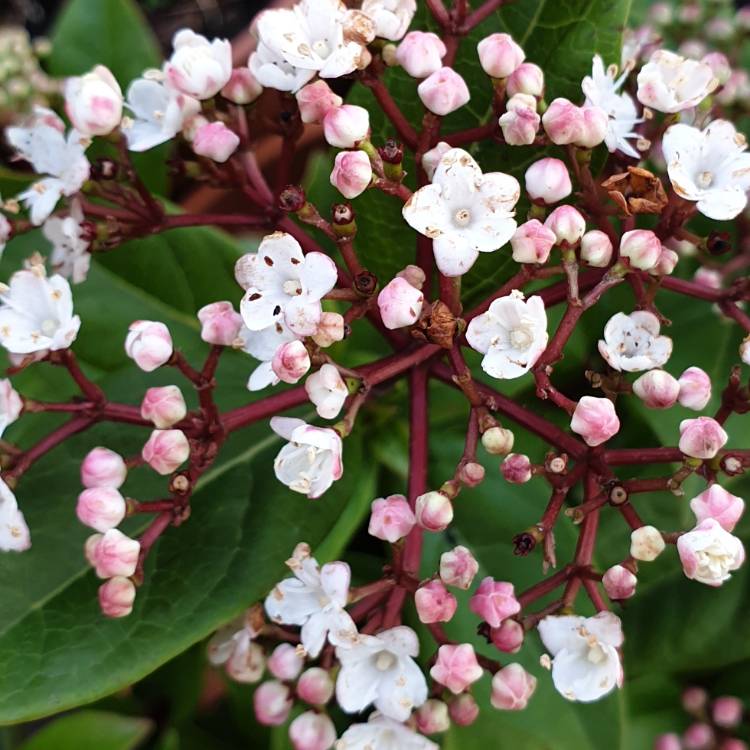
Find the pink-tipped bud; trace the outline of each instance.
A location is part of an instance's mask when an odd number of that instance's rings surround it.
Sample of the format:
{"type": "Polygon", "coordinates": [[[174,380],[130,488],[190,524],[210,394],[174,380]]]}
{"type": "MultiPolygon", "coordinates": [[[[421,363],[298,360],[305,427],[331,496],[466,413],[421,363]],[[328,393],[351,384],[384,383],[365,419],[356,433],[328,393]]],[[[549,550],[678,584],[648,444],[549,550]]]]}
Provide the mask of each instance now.
{"type": "Polygon", "coordinates": [[[571,419],[571,430],[580,435],[588,445],[594,447],[605,442],[615,435],[620,430],[620,421],[616,413],[614,405],[609,399],[588,396],[584,396],[578,402],[571,419]]]}
{"type": "Polygon", "coordinates": [[[119,618],[127,616],[132,612],[136,594],[136,587],[128,577],[116,576],[103,583],[98,590],[99,605],[103,614],[110,618],[119,618]]]}
{"type": "Polygon", "coordinates": [[[724,85],[729,79],[732,73],[731,65],[725,54],[715,51],[704,55],[701,61],[709,66],[713,72],[714,76],[719,81],[720,85],[724,85]]]}
{"type": "Polygon", "coordinates": [[[610,599],[615,600],[623,600],[632,597],[635,593],[637,582],[636,576],[629,570],[621,565],[616,565],[609,568],[604,574],[602,580],[605,590],[610,599]]]}
{"type": "Polygon", "coordinates": [[[286,383],[296,383],[307,373],[311,365],[309,354],[302,340],[294,340],[281,345],[276,351],[272,360],[271,366],[274,373],[280,380],[286,383]]]}
{"type": "Polygon", "coordinates": [[[95,544],[87,545],[86,551],[87,555],[93,562],[97,576],[101,578],[110,578],[118,576],[130,577],[135,572],[140,550],[140,544],[137,540],[131,539],[117,529],[112,528],[102,535],[95,544]]]}
{"type": "Polygon", "coordinates": [[[534,143],[541,119],[536,110],[536,99],[532,96],[525,94],[517,94],[508,100],[505,113],[499,117],[499,122],[506,144],[515,146],[528,145],[534,143]]]}
{"type": "Polygon", "coordinates": [[[513,259],[520,263],[544,263],[548,260],[551,249],[556,244],[556,234],[536,219],[531,219],[518,227],[511,238],[512,254],[513,259]]]}
{"type": "Polygon", "coordinates": [[[531,461],[527,455],[523,454],[510,453],[503,461],[500,467],[503,476],[508,482],[516,484],[521,484],[529,481],[532,477],[533,473],[531,461]]]}
{"type": "Polygon", "coordinates": [[[126,513],[126,504],[124,498],[117,489],[110,487],[94,487],[84,490],[79,496],[76,511],[78,519],[85,525],[103,533],[118,526],[124,518],[126,513]]]}
{"type": "Polygon", "coordinates": [[[544,225],[554,233],[558,244],[564,247],[573,247],[577,245],[586,230],[585,219],[577,209],[569,205],[562,205],[554,209],[546,219],[544,225]]]}
{"type": "Polygon", "coordinates": [[[485,470],[483,466],[476,462],[469,462],[462,465],[458,473],[457,477],[459,481],[468,487],[474,487],[478,486],[484,481],[485,475],[485,470]]]}
{"type": "Polygon", "coordinates": [[[636,229],[624,233],[621,238],[620,245],[620,256],[628,259],[631,267],[647,271],[651,269],[658,263],[662,250],[662,246],[658,237],[651,230],[636,229]]]}
{"type": "Polygon", "coordinates": [[[303,657],[299,655],[295,646],[289,643],[281,643],[276,647],[268,658],[267,663],[268,669],[274,677],[282,681],[291,681],[297,678],[302,670],[304,663],[303,657]]]}
{"type": "Polygon", "coordinates": [[[253,698],[254,713],[257,721],[261,724],[267,726],[278,726],[284,723],[287,719],[293,704],[292,696],[288,687],[279,681],[271,680],[263,683],[256,689],[253,698]]]}
{"type": "Polygon", "coordinates": [[[653,526],[646,525],[631,531],[631,536],[630,555],[635,559],[640,561],[649,562],[654,561],[664,550],[666,546],[661,532],[653,526]]]}
{"type": "Polygon", "coordinates": [[[685,689],[681,696],[681,701],[683,709],[690,714],[697,714],[703,711],[708,702],[708,694],[705,689],[696,686],[692,686],[685,689]]]}
{"type": "Polygon", "coordinates": [[[457,600],[451,593],[447,591],[442,582],[438,580],[432,580],[415,591],[414,600],[419,620],[424,623],[447,622],[453,618],[457,607],[457,600]]]}
{"type": "Polygon", "coordinates": [[[397,277],[403,278],[411,285],[417,289],[422,289],[426,280],[425,272],[418,266],[411,264],[397,273],[397,277]]]}
{"type": "Polygon", "coordinates": [[[531,200],[538,204],[554,204],[572,193],[572,185],[567,167],[561,160],[547,157],[530,164],[525,173],[525,188],[531,200]]]}
{"type": "Polygon", "coordinates": [[[448,143],[441,141],[434,147],[425,153],[422,158],[422,166],[429,180],[432,180],[434,173],[444,154],[452,148],[448,143]]]}
{"type": "Polygon", "coordinates": [[[373,174],[370,160],[367,154],[362,151],[342,151],[336,155],[334,166],[330,176],[330,182],[346,199],[352,199],[358,196],[366,190],[370,184],[373,174]]]}
{"type": "Polygon", "coordinates": [[[445,116],[455,111],[470,101],[470,93],[467,85],[463,78],[450,67],[442,67],[420,83],[417,90],[421,101],[428,110],[436,115],[445,116]]]}
{"type": "Polygon", "coordinates": [[[334,689],[334,684],[328,672],[320,667],[313,667],[308,669],[300,675],[296,688],[297,696],[303,701],[311,705],[318,706],[324,705],[331,699],[334,689]]]}
{"type": "Polygon", "coordinates": [[[513,583],[496,581],[491,577],[487,577],[482,580],[479,587],[470,600],[469,609],[483,619],[492,628],[498,628],[505,619],[518,613],[522,607],[515,596],[513,583]]]}
{"type": "Polygon", "coordinates": [[[704,410],[710,399],[712,391],[711,381],[708,375],[705,371],[698,367],[693,366],[686,369],[678,379],[679,387],[678,401],[683,406],[698,411],[704,410]]]}
{"type": "Polygon", "coordinates": [[[98,65],[84,75],[70,78],[65,82],[64,91],[66,111],[75,129],[84,136],[102,136],[110,133],[121,123],[123,100],[122,91],[117,81],[108,68],[102,65],[98,65]]]}
{"type": "Polygon", "coordinates": [[[482,434],[481,441],[483,446],[488,453],[492,455],[507,455],[512,450],[514,443],[514,436],[513,431],[497,426],[488,429],[482,434]]]}
{"type": "Polygon", "coordinates": [[[671,249],[663,247],[657,263],[653,268],[649,269],[649,273],[656,276],[661,276],[670,275],[674,270],[679,260],[679,256],[678,253],[671,249]]]}
{"type": "Polygon", "coordinates": [[[499,670],[492,679],[491,703],[495,708],[503,710],[520,710],[524,709],[535,690],[537,682],[536,678],[527,672],[520,664],[512,663],[499,670]]]}
{"type": "Polygon", "coordinates": [[[478,662],[473,646],[469,644],[460,644],[458,645],[444,645],[439,648],[436,662],[430,671],[430,675],[435,681],[448,688],[452,693],[457,694],[464,692],[469,686],[481,678],[483,671],[478,662]]]}
{"type": "Polygon", "coordinates": [[[428,531],[437,532],[445,530],[451,522],[453,518],[453,509],[451,501],[447,496],[437,491],[431,491],[416,498],[415,516],[420,527],[428,531]]]}
{"type": "Polygon", "coordinates": [[[479,714],[479,707],[473,696],[469,693],[462,693],[451,700],[449,704],[449,717],[457,726],[469,726],[475,722],[479,714]]]}
{"type": "Polygon", "coordinates": [[[374,500],[371,506],[371,514],[368,529],[369,534],[379,539],[392,543],[407,536],[416,523],[416,518],[406,498],[402,495],[392,495],[387,497],[374,500]]]}
{"type": "Polygon", "coordinates": [[[744,710],[743,702],[739,698],[732,696],[721,696],[714,701],[711,708],[711,714],[715,723],[720,727],[728,729],[734,728],[741,723],[744,710]]]}
{"type": "Polygon", "coordinates": [[[682,750],[682,745],[679,736],[674,733],[669,733],[667,734],[663,734],[658,737],[654,743],[653,750],[682,750]]]}
{"type": "Polygon", "coordinates": [[[89,452],[84,459],[81,466],[81,480],[83,485],[88,488],[101,487],[119,488],[125,481],[127,474],[127,468],[124,460],[118,453],[103,447],[96,447],[89,452]]]}
{"type": "Polygon", "coordinates": [[[722,274],[714,269],[699,267],[696,271],[693,277],[693,281],[698,284],[709,289],[718,290],[722,288],[722,274]]]}
{"type": "Polygon", "coordinates": [[[345,328],[345,323],[342,315],[334,312],[323,312],[319,321],[317,330],[312,336],[313,341],[319,346],[323,348],[327,348],[336,342],[340,341],[344,338],[345,328]]]}
{"type": "Polygon", "coordinates": [[[225,163],[238,148],[240,141],[240,137],[222,122],[214,122],[203,125],[196,130],[192,142],[192,147],[195,154],[208,158],[218,163],[225,163]]]}
{"type": "Polygon", "coordinates": [[[367,138],[370,130],[369,114],[367,110],[362,107],[355,105],[344,104],[344,105],[330,109],[323,118],[324,136],[329,145],[340,148],[353,148],[361,141],[367,138]]]}
{"type": "Polygon", "coordinates": [[[633,384],[633,391],[649,408],[660,409],[665,409],[674,405],[677,401],[680,389],[678,381],[671,375],[663,370],[655,369],[642,374],[633,384]]]}
{"type": "Polygon", "coordinates": [[[420,79],[425,78],[442,68],[442,59],[447,51],[444,43],[437,35],[431,32],[411,31],[403,38],[396,51],[396,60],[410,76],[420,79]]]}
{"type": "Polygon", "coordinates": [[[682,736],[682,745],[684,750],[709,750],[714,746],[715,734],[711,726],[705,723],[699,722],[693,724],[686,729],[682,736]]]}
{"type": "Polygon", "coordinates": [[[599,107],[593,106],[585,106],[581,108],[581,131],[574,144],[586,148],[593,148],[602,143],[607,133],[609,118],[606,112],[599,107]]]}
{"type": "Polygon", "coordinates": [[[698,524],[709,518],[716,520],[727,532],[731,532],[739,521],[744,511],[745,504],[743,499],[730,493],[717,484],[713,484],[691,500],[690,507],[696,517],[698,524]]]}
{"type": "Polygon", "coordinates": [[[126,355],[133,359],[139,368],[146,372],[150,372],[165,364],[173,354],[173,346],[172,339],[167,326],[160,322],[148,321],[136,321],[130,325],[125,344],[126,355]]]}
{"type": "Polygon", "coordinates": [[[482,39],[477,46],[477,50],[481,66],[485,73],[493,78],[499,79],[506,78],[516,71],[526,58],[523,50],[508,33],[495,33],[482,39]]]}
{"type": "Polygon", "coordinates": [[[700,417],[693,419],[682,420],[679,427],[680,431],[679,448],[685,455],[696,458],[703,459],[713,458],[728,440],[728,435],[722,427],[715,419],[708,417],[700,417]]]}
{"type": "Polygon", "coordinates": [[[613,251],[612,243],[608,236],[605,232],[598,230],[590,230],[583,235],[581,239],[580,252],[580,257],[583,262],[592,267],[607,267],[612,259],[613,251]]]}
{"type": "Polygon", "coordinates": [[[430,735],[446,732],[450,727],[450,721],[447,704],[441,700],[435,699],[429,699],[418,708],[414,714],[417,729],[421,734],[430,735]]]}
{"type": "Polygon", "coordinates": [[[209,344],[225,346],[232,346],[239,334],[242,324],[242,317],[234,308],[231,302],[225,301],[220,301],[203,306],[198,312],[197,316],[201,324],[201,339],[209,344]]]}
{"type": "Polygon", "coordinates": [[[490,630],[490,637],[494,646],[505,653],[514,653],[518,652],[523,644],[525,634],[523,626],[515,620],[511,619],[505,619],[499,626],[490,630]]]}
{"type": "Polygon", "coordinates": [[[289,727],[289,737],[294,750],[330,750],[333,746],[337,736],[335,727],[332,721],[327,715],[317,713],[313,711],[308,711],[294,718],[289,727]]]}
{"type": "Polygon", "coordinates": [[[263,93],[263,88],[248,67],[238,67],[233,69],[229,80],[221,91],[221,95],[228,100],[236,104],[243,105],[249,104],[256,100],[263,93]]]}
{"type": "Polygon", "coordinates": [[[341,106],[343,102],[342,98],[333,92],[324,80],[320,79],[312,83],[308,84],[298,91],[295,96],[299,107],[301,119],[305,123],[321,123],[330,110],[341,106]]]}
{"type": "Polygon", "coordinates": [[[580,138],[583,126],[583,118],[581,109],[565,98],[556,98],[549,105],[542,117],[542,124],[551,141],[558,145],[573,144],[580,138]]]}
{"type": "Polygon", "coordinates": [[[512,97],[520,93],[525,94],[539,98],[543,97],[545,85],[544,73],[541,68],[533,63],[528,63],[524,62],[515,69],[507,79],[506,84],[506,89],[507,95],[512,97]]]}
{"type": "Polygon", "coordinates": [[[422,292],[413,286],[404,278],[397,276],[384,287],[378,295],[377,302],[383,324],[390,330],[412,325],[418,320],[421,313],[424,301],[424,296],[422,292]]]}
{"type": "Polygon", "coordinates": [[[162,430],[157,429],[152,432],[141,453],[143,460],[160,475],[169,475],[188,459],[190,452],[190,446],[187,438],[181,430],[174,429],[162,430]]]}
{"type": "Polygon", "coordinates": [[[478,563],[468,548],[460,545],[441,555],[439,567],[439,575],[444,584],[456,587],[465,590],[469,589],[479,569],[478,563]]]}
{"type": "Polygon", "coordinates": [[[186,404],[180,388],[174,385],[159,387],[153,387],[146,390],[141,406],[141,416],[145,419],[151,421],[157,428],[164,429],[171,427],[179,422],[186,416],[187,410],[186,404]]]}

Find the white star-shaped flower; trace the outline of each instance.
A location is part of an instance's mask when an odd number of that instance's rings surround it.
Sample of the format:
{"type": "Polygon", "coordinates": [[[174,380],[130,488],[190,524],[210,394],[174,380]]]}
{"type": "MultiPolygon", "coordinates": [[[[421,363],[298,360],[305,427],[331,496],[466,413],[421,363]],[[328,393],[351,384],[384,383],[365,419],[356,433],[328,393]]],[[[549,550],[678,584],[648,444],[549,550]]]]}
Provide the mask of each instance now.
{"type": "Polygon", "coordinates": [[[83,226],[84,215],[79,202],[75,199],[71,206],[70,215],[62,217],[54,216],[47,219],[43,226],[43,233],[52,245],[52,251],[50,257],[50,265],[59,274],[70,279],[74,283],[81,283],[86,279],[91,261],[91,255],[88,251],[90,243],[87,237],[87,233],[83,226]]]}
{"type": "Polygon", "coordinates": [[[12,551],[19,552],[27,550],[31,546],[30,533],[22,513],[19,509],[15,495],[1,478],[0,481],[0,551],[12,551]]]}
{"type": "Polygon", "coordinates": [[[659,335],[660,325],[657,316],[648,311],[638,310],[627,315],[620,312],[611,317],[604,328],[604,339],[598,342],[598,350],[610,366],[619,371],[632,372],[644,371],[663,366],[670,357],[672,350],[672,341],[669,336],[659,335]]]}
{"type": "Polygon", "coordinates": [[[335,750],[438,750],[438,745],[414,731],[407,726],[377,712],[373,712],[368,719],[368,723],[360,723],[351,725],[334,746],[335,750]]]}

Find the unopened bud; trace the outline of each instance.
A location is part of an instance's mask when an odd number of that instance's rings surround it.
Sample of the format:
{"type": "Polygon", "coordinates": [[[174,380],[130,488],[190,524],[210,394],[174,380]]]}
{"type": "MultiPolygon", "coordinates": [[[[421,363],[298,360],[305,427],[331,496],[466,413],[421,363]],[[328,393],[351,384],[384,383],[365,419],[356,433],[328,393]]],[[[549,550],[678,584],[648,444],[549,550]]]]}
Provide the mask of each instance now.
{"type": "Polygon", "coordinates": [[[486,451],[492,455],[507,455],[512,450],[514,442],[514,436],[512,431],[501,427],[491,427],[482,434],[481,440],[482,444],[486,451]]]}
{"type": "Polygon", "coordinates": [[[84,490],[79,496],[76,511],[78,519],[85,525],[103,533],[118,526],[124,518],[126,513],[126,504],[124,498],[117,489],[110,487],[94,487],[84,490]]]}
{"type": "Polygon", "coordinates": [[[414,595],[414,600],[418,616],[422,623],[449,622],[456,612],[457,604],[456,598],[448,591],[440,580],[433,580],[417,589],[414,595]]]}
{"type": "Polygon", "coordinates": [[[634,559],[642,561],[653,561],[662,553],[665,548],[665,542],[659,530],[652,526],[643,526],[631,532],[631,541],[630,554],[634,559]]]}
{"type": "Polygon", "coordinates": [[[186,404],[180,388],[175,385],[149,388],[145,394],[141,406],[141,416],[145,419],[152,422],[158,429],[165,429],[171,427],[181,421],[186,416],[187,410],[186,404]]]}
{"type": "Polygon", "coordinates": [[[158,473],[164,475],[170,474],[186,461],[190,453],[190,446],[187,438],[183,432],[175,429],[162,430],[156,429],[152,433],[142,450],[142,456],[145,462],[158,473]]]}
{"type": "Polygon", "coordinates": [[[125,481],[127,474],[127,468],[124,460],[118,453],[103,447],[96,447],[89,452],[84,459],[81,466],[81,480],[83,485],[88,488],[101,487],[119,488],[125,481]]]}
{"type": "Polygon", "coordinates": [[[453,509],[451,501],[446,495],[436,491],[431,491],[417,497],[416,504],[415,513],[419,526],[428,531],[437,532],[445,530],[453,519],[453,509]]]}
{"type": "Polygon", "coordinates": [[[439,567],[439,575],[444,584],[466,590],[470,587],[479,569],[478,563],[468,548],[460,545],[441,555],[439,567]]]}
{"type": "Polygon", "coordinates": [[[117,576],[108,580],[99,587],[98,594],[99,604],[102,612],[106,617],[115,618],[125,617],[131,613],[136,594],[135,586],[129,578],[121,576],[117,576]]]}
{"type": "Polygon", "coordinates": [[[300,673],[304,665],[304,659],[299,654],[295,646],[289,643],[281,643],[272,652],[267,661],[267,667],[273,676],[282,681],[290,681],[296,679],[300,673]]]}
{"type": "Polygon", "coordinates": [[[506,481],[516,484],[524,483],[530,480],[533,474],[531,462],[528,456],[524,454],[520,454],[510,453],[504,460],[501,465],[501,471],[506,481]]]}
{"type": "Polygon", "coordinates": [[[253,697],[255,717],[260,724],[267,726],[279,726],[286,721],[293,703],[289,688],[282,683],[275,680],[263,682],[256,690],[253,697]]]}
{"type": "Polygon", "coordinates": [[[331,699],[334,689],[334,684],[328,672],[320,667],[312,667],[303,672],[297,683],[296,690],[297,696],[308,704],[317,706],[326,704],[331,699]]]}

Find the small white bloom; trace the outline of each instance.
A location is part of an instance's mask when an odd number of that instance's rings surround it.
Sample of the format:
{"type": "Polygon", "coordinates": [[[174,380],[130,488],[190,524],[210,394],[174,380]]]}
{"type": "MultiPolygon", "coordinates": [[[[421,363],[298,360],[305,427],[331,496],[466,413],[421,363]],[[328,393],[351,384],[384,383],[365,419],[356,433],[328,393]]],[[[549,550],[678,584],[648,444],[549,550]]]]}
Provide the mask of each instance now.
{"type": "Polygon", "coordinates": [[[0,379],[0,435],[1,437],[7,427],[18,419],[23,408],[23,403],[17,391],[14,389],[10,380],[6,379],[0,379]]]}
{"type": "Polygon", "coordinates": [[[514,208],[520,196],[520,187],[515,177],[499,172],[484,174],[469,153],[459,148],[452,148],[443,155],[432,178],[432,183],[417,190],[403,207],[403,217],[411,227],[433,240],[433,249],[438,269],[447,276],[459,276],[467,272],[477,259],[479,252],[493,252],[508,242],[515,231],[514,208]]]}
{"type": "Polygon", "coordinates": [[[275,354],[282,345],[298,338],[281,320],[259,331],[252,331],[244,325],[237,338],[241,349],[261,362],[249,377],[246,388],[251,391],[258,391],[272,385],[277,385],[280,381],[272,367],[272,362],[275,354]]]}
{"type": "Polygon", "coordinates": [[[726,531],[716,519],[706,518],[692,530],[681,535],[677,541],[677,547],[685,575],[689,578],[710,586],[718,587],[731,577],[731,572],[738,569],[744,561],[745,553],[743,545],[739,538],[726,531]]]}
{"type": "MultiPolygon", "coordinates": [[[[12,225],[4,215],[0,212],[0,257],[1,257],[7,243],[11,237],[13,230],[12,225]]],[[[2,205],[2,199],[0,196],[0,205],[2,205]]]]}
{"type": "Polygon", "coordinates": [[[670,127],[664,135],[662,146],[670,180],[676,193],[687,200],[696,201],[698,210],[707,217],[717,220],[727,220],[735,218],[747,205],[747,192],[750,188],[750,153],[745,152],[747,146],[745,136],[736,131],[733,124],[725,120],[714,120],[702,131],[689,125],[677,124],[670,127]]]}
{"type": "Polygon", "coordinates": [[[425,676],[414,660],[419,651],[419,642],[416,634],[410,627],[400,626],[380,632],[377,636],[359,635],[353,643],[335,650],[341,666],[336,685],[336,696],[341,709],[348,713],[358,713],[372,704],[385,715],[398,721],[406,721],[414,708],[423,704],[427,698],[427,686],[425,676]]]}
{"type": "Polygon", "coordinates": [[[312,499],[319,497],[332,485],[333,481],[340,479],[343,473],[342,454],[342,442],[338,433],[332,429],[314,427],[299,419],[282,417],[272,417],[270,424],[274,432],[290,442],[281,449],[274,462],[275,476],[293,491],[305,494],[312,499]]]}
{"type": "Polygon", "coordinates": [[[398,41],[404,36],[416,12],[417,7],[416,0],[363,0],[361,8],[362,12],[371,18],[375,26],[376,36],[393,41],[398,41]]]}
{"type": "Polygon", "coordinates": [[[82,283],[86,278],[91,264],[91,256],[88,250],[90,244],[83,227],[84,215],[79,201],[74,200],[71,205],[70,214],[65,217],[54,216],[47,219],[42,228],[43,234],[52,245],[52,251],[50,257],[50,264],[53,270],[75,283],[82,283]]]}
{"type": "Polygon", "coordinates": [[[604,339],[598,342],[599,352],[609,365],[618,371],[633,372],[643,371],[663,366],[670,357],[672,350],[672,341],[670,337],[659,335],[660,325],[658,318],[651,312],[639,310],[626,315],[620,312],[611,317],[604,328],[604,339]]]}
{"type": "Polygon", "coordinates": [[[287,562],[295,577],[285,579],[276,585],[265,600],[265,609],[271,619],[280,624],[301,626],[301,642],[307,653],[314,658],[318,656],[327,640],[337,647],[347,644],[357,636],[355,624],[345,609],[348,598],[350,579],[350,567],[344,562],[327,563],[321,567],[311,555],[307,544],[300,544],[295,549],[292,557],[287,562]]]}
{"type": "Polygon", "coordinates": [[[425,737],[415,732],[407,726],[377,712],[373,712],[368,719],[368,723],[360,723],[351,725],[334,746],[335,750],[439,750],[438,745],[425,737]]]}
{"type": "Polygon", "coordinates": [[[544,645],[552,654],[552,676],[555,687],[564,697],[572,701],[590,702],[597,700],[622,684],[623,675],[618,648],[622,645],[623,639],[620,618],[609,612],[601,612],[595,616],[587,618],[576,616],[548,616],[539,623],[539,633],[544,645]]]}
{"type": "Polygon", "coordinates": [[[494,300],[487,312],[472,319],[466,332],[466,338],[471,347],[483,354],[482,367],[492,377],[507,379],[519,377],[529,371],[546,347],[548,339],[546,310],[542,298],[535,295],[526,300],[521,292],[514,290],[510,295],[494,300]]]}
{"type": "Polygon", "coordinates": [[[216,631],[209,641],[207,648],[208,661],[213,666],[224,666],[229,676],[236,681],[245,684],[256,683],[262,676],[265,665],[264,649],[253,640],[258,634],[250,625],[244,614],[216,631]]]}
{"type": "Polygon", "coordinates": [[[0,551],[10,551],[21,552],[30,548],[31,543],[29,530],[22,513],[19,509],[15,495],[0,477],[0,551]]]}
{"type": "Polygon", "coordinates": [[[316,372],[310,375],[305,382],[305,388],[311,402],[316,406],[316,410],[319,416],[325,419],[333,419],[339,414],[349,393],[347,387],[338,370],[334,365],[326,363],[316,372]]]}
{"type": "Polygon", "coordinates": [[[188,29],[182,29],[174,35],[172,44],[174,50],[170,59],[165,65],[166,80],[178,91],[201,100],[208,99],[216,95],[230,79],[232,72],[232,51],[230,42],[225,39],[215,39],[210,42],[203,36],[188,29]]]}

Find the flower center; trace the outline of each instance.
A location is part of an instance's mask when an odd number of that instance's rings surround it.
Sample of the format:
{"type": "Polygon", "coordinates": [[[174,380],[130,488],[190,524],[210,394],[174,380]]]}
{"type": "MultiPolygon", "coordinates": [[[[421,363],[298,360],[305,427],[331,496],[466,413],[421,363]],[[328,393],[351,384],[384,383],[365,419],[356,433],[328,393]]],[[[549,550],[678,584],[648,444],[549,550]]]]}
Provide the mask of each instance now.
{"type": "Polygon", "coordinates": [[[323,40],[317,40],[311,45],[316,54],[323,58],[327,58],[330,53],[329,45],[323,40]]]}
{"type": "Polygon", "coordinates": [[[711,171],[704,171],[699,174],[697,178],[697,182],[698,186],[702,188],[706,188],[710,187],[713,181],[714,177],[711,171]]]}
{"type": "Polygon", "coordinates": [[[283,291],[290,296],[296,296],[302,293],[298,280],[290,279],[283,283],[283,291]]]}
{"type": "Polygon", "coordinates": [[[458,226],[463,227],[468,225],[471,220],[471,214],[469,210],[465,208],[457,210],[454,216],[454,223],[458,226]]]}
{"type": "Polygon", "coordinates": [[[598,642],[589,644],[589,649],[587,655],[587,660],[593,664],[598,664],[606,659],[606,655],[604,651],[598,642]]]}
{"type": "Polygon", "coordinates": [[[387,651],[381,651],[375,656],[374,663],[377,669],[384,672],[390,669],[394,665],[396,660],[393,654],[387,651]]]}
{"type": "Polygon", "coordinates": [[[533,337],[530,331],[526,328],[515,328],[510,333],[510,342],[514,349],[523,351],[529,348],[533,341],[533,337]]]}

